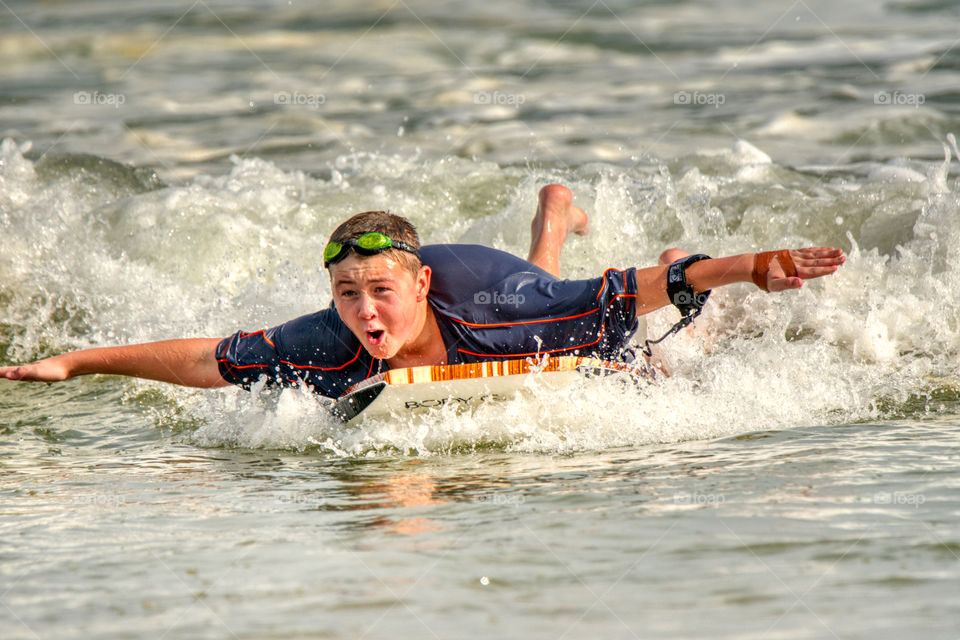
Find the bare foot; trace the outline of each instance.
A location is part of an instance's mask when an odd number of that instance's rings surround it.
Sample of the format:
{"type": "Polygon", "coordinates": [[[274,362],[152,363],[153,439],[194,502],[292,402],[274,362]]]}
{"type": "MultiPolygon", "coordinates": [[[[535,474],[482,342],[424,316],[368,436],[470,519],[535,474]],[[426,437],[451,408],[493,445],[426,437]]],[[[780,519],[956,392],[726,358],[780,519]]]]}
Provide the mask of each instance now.
{"type": "Polygon", "coordinates": [[[588,232],[588,216],[582,209],[572,204],[572,194],[568,188],[558,184],[551,184],[542,188],[539,194],[539,205],[535,216],[531,224],[531,245],[527,260],[559,278],[559,254],[569,232],[585,236],[588,232]]]}

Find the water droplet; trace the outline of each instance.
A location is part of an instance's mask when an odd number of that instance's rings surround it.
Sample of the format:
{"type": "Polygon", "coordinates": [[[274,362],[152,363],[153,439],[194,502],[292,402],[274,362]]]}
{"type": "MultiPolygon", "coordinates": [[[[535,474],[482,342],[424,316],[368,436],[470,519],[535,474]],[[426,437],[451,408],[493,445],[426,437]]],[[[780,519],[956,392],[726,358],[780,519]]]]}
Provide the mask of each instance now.
{"type": "Polygon", "coordinates": [[[481,585],[486,586],[488,585],[490,581],[488,577],[484,576],[480,578],[480,581],[481,585]]]}

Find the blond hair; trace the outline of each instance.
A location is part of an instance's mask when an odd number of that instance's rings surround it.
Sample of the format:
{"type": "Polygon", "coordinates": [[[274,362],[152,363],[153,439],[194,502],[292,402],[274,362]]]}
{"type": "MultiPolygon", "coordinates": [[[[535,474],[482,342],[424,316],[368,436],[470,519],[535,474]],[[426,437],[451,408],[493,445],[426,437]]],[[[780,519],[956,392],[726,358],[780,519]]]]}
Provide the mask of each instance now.
{"type": "MultiPolygon", "coordinates": [[[[329,241],[342,243],[346,241],[356,240],[365,233],[376,232],[381,233],[397,241],[403,242],[419,251],[421,245],[416,229],[406,218],[383,211],[366,211],[352,216],[337,227],[330,236],[329,241]]],[[[416,277],[422,265],[418,257],[410,252],[393,248],[384,252],[397,261],[416,277]]],[[[368,257],[357,254],[362,258],[368,257]]]]}

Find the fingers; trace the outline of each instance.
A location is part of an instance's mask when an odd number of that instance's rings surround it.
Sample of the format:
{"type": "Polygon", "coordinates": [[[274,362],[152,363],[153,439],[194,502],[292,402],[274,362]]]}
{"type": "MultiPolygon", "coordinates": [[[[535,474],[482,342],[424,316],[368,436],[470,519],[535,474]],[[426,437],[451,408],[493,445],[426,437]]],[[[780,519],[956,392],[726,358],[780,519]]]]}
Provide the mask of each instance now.
{"type": "Polygon", "coordinates": [[[772,292],[801,288],[804,280],[813,279],[835,273],[839,267],[847,260],[841,249],[830,247],[809,247],[798,249],[790,250],[790,257],[793,262],[797,272],[795,277],[787,277],[779,263],[779,259],[775,259],[768,274],[767,289],[772,292]]]}
{"type": "Polygon", "coordinates": [[[830,247],[814,247],[789,251],[797,270],[798,277],[804,279],[811,279],[834,273],[846,260],[842,250],[830,247]]]}
{"type": "Polygon", "coordinates": [[[813,279],[831,274],[837,271],[838,267],[837,265],[826,267],[802,268],[798,266],[798,273],[796,277],[773,276],[772,273],[768,279],[768,290],[772,292],[798,288],[802,286],[804,280],[813,279]]]}
{"type": "Polygon", "coordinates": [[[791,257],[797,256],[816,257],[838,256],[843,254],[842,249],[831,247],[809,247],[805,248],[795,249],[790,250],[791,257]]]}
{"type": "Polygon", "coordinates": [[[31,382],[52,382],[66,379],[57,368],[45,367],[41,364],[35,363],[27,365],[0,367],[0,378],[3,378],[16,381],[31,382]]]}
{"type": "Polygon", "coordinates": [[[798,276],[803,279],[812,279],[835,273],[838,269],[838,265],[832,265],[834,266],[813,267],[798,269],[798,276]]]}
{"type": "Polygon", "coordinates": [[[0,378],[12,380],[20,380],[23,376],[22,367],[16,366],[8,366],[4,367],[0,367],[0,378]]]}
{"type": "Polygon", "coordinates": [[[835,263],[843,262],[845,259],[842,249],[831,248],[827,247],[817,247],[813,248],[807,248],[790,250],[791,258],[795,261],[807,262],[808,261],[823,261],[835,263]]]}

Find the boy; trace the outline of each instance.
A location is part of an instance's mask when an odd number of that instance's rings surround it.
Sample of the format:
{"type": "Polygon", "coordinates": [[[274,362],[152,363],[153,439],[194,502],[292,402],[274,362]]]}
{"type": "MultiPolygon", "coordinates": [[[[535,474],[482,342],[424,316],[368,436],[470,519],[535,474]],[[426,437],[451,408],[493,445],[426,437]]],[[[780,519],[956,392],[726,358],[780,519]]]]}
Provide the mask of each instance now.
{"type": "Polygon", "coordinates": [[[527,261],[496,250],[473,245],[434,245],[421,248],[415,229],[407,220],[381,211],[356,214],[334,230],[323,256],[331,279],[333,306],[267,330],[221,338],[185,339],[69,352],[27,365],[0,367],[0,379],[53,382],[93,373],[125,375],[197,387],[218,387],[233,383],[247,387],[264,375],[271,384],[288,385],[304,381],[323,396],[337,397],[352,384],[388,368],[460,363],[544,354],[595,355],[604,359],[617,359],[637,327],[637,317],[674,302],[685,314],[702,303],[704,291],[735,282],[752,282],[768,292],[799,288],[805,280],[831,274],[845,261],[841,250],[823,247],[750,254],[714,259],[673,249],[663,252],[658,266],[643,269],[607,270],[602,277],[578,281],[559,280],[559,254],[568,232],[587,233],[587,215],[572,203],[571,192],[559,184],[541,189],[538,209],[531,226],[531,247],[527,261]]]}

